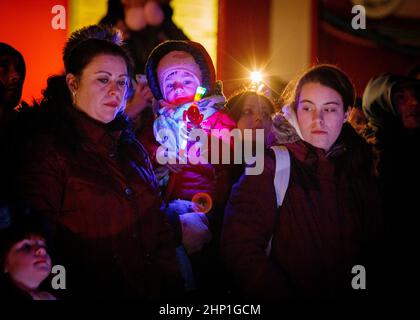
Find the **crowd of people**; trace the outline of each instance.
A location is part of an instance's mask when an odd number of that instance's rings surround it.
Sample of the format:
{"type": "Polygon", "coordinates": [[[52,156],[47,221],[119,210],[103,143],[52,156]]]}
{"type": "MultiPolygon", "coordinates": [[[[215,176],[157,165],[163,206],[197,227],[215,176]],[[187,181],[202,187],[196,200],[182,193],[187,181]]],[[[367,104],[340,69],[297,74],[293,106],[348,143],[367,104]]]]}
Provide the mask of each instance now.
{"type": "MultiPolygon", "coordinates": [[[[362,98],[357,98],[352,80],[337,66],[324,64],[314,65],[286,86],[278,105],[266,94],[254,88],[243,89],[226,99],[209,55],[202,44],[188,40],[166,40],[155,46],[139,69],[136,52],[126,47],[120,30],[102,24],[85,27],[71,34],[63,50],[64,73],[49,78],[41,100],[30,105],[20,100],[25,76],[25,61],[21,54],[8,44],[0,43],[0,139],[1,144],[0,233],[0,296],[4,299],[138,299],[145,300],[178,299],[182,301],[211,298],[272,300],[289,299],[346,299],[403,295],[414,282],[415,213],[418,209],[416,182],[420,181],[418,152],[420,141],[420,81],[413,75],[381,74],[369,81],[362,98]],[[257,131],[263,130],[264,170],[258,175],[245,174],[249,163],[223,163],[224,152],[214,155],[214,148],[205,148],[215,141],[215,129],[231,132],[236,129],[254,144],[259,143],[257,131]],[[210,138],[193,153],[209,152],[207,159],[218,160],[193,163],[186,156],[198,145],[188,137],[194,129],[200,129],[210,138]],[[66,290],[50,288],[52,265],[62,265],[66,271],[66,290]],[[352,268],[363,265],[367,281],[363,290],[354,289],[352,268]],[[391,269],[402,277],[390,282],[387,274],[391,269]],[[166,158],[175,161],[164,163],[158,159],[166,158]]],[[[233,158],[233,138],[217,135],[216,139],[233,158]]]]}

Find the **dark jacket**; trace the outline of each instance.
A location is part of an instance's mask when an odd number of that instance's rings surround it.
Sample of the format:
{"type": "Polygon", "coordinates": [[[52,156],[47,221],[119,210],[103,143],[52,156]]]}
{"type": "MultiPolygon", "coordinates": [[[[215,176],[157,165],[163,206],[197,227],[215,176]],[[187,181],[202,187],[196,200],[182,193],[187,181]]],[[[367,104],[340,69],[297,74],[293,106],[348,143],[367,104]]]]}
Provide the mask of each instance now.
{"type": "Polygon", "coordinates": [[[40,112],[43,124],[27,145],[27,158],[20,166],[18,192],[23,200],[52,220],[55,225],[55,250],[56,262],[66,267],[67,289],[63,294],[67,297],[116,298],[159,298],[178,290],[179,281],[173,234],[160,208],[161,202],[156,181],[147,154],[139,142],[125,129],[119,125],[126,122],[120,117],[106,126],[71,107],[62,109],[58,116],[52,117],[49,110],[40,112]]]}
{"type": "Polygon", "coordinates": [[[261,175],[249,176],[243,175],[232,191],[225,212],[224,228],[222,234],[222,250],[227,266],[233,274],[242,293],[246,296],[268,299],[297,298],[337,298],[351,295],[352,266],[359,264],[364,265],[370,275],[377,266],[371,262],[376,261],[380,236],[380,219],[377,215],[380,209],[376,189],[375,181],[372,176],[369,155],[366,151],[366,145],[347,124],[341,137],[328,153],[305,142],[301,141],[285,144],[291,156],[291,166],[290,179],[282,207],[277,209],[276,196],[274,186],[275,162],[274,153],[269,149],[265,155],[264,170],[261,175]],[[273,236],[271,252],[269,258],[265,253],[270,237],[273,236]],[[344,135],[349,135],[349,139],[344,139],[344,135]]]}

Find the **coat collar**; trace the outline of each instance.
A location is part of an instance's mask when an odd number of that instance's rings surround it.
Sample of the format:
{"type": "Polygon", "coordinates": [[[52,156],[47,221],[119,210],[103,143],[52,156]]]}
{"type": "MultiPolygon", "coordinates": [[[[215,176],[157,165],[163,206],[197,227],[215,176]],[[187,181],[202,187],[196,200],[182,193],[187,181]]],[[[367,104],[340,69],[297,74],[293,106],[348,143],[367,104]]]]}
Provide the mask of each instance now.
{"type": "Polygon", "coordinates": [[[342,155],[343,155],[346,150],[345,145],[339,139],[327,152],[323,149],[315,147],[309,143],[300,139],[299,141],[292,143],[286,145],[289,150],[293,155],[299,163],[300,163],[310,171],[315,172],[319,175],[324,176],[330,176],[334,175],[336,159],[342,155]]]}
{"type": "Polygon", "coordinates": [[[114,122],[118,121],[117,118],[111,122],[107,124],[101,122],[92,118],[82,111],[77,109],[74,107],[68,107],[67,111],[69,115],[74,121],[77,129],[81,135],[83,143],[88,145],[95,146],[103,147],[108,150],[114,149],[121,135],[123,128],[121,127],[117,128],[117,126],[114,122]]]}

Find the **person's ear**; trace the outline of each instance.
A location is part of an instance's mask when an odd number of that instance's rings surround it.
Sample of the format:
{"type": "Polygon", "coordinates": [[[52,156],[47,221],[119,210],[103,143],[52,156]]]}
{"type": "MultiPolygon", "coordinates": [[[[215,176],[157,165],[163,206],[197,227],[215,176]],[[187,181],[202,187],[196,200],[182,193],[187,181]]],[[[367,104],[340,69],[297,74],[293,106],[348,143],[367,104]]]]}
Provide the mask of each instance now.
{"type": "Polygon", "coordinates": [[[350,106],[346,109],[348,110],[344,113],[344,116],[343,123],[347,122],[351,111],[351,107],[350,106]]]}
{"type": "Polygon", "coordinates": [[[78,87],[78,81],[75,75],[74,75],[70,73],[66,75],[66,82],[72,97],[73,104],[76,105],[76,94],[78,87]]]}
{"type": "Polygon", "coordinates": [[[76,76],[70,73],[66,75],[66,82],[69,89],[73,96],[76,92],[78,88],[78,82],[76,76]]]}

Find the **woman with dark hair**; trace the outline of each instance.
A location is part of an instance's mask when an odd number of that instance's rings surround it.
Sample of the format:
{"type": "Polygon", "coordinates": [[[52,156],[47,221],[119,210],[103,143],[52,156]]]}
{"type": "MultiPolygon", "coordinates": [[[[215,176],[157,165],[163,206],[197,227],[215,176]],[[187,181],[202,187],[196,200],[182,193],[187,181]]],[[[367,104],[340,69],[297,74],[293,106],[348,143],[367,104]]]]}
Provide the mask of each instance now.
{"type": "MultiPolygon", "coordinates": [[[[257,90],[244,89],[233,94],[228,100],[226,104],[226,110],[231,119],[236,122],[237,128],[241,131],[242,147],[243,152],[245,149],[245,143],[252,143],[252,151],[254,155],[259,150],[256,146],[257,142],[257,129],[262,130],[264,146],[268,145],[272,124],[272,117],[275,112],[275,106],[272,100],[262,93],[255,91],[257,90]]],[[[234,166],[232,170],[233,182],[236,182],[243,173],[245,168],[242,163],[234,166]]]]}
{"type": "Polygon", "coordinates": [[[236,122],[239,129],[241,130],[242,136],[244,139],[244,129],[252,129],[252,140],[255,141],[255,135],[256,129],[264,129],[264,140],[266,143],[272,124],[272,117],[275,112],[275,106],[272,100],[265,95],[254,90],[242,90],[229,98],[226,105],[226,109],[230,117],[236,122]]]}
{"type": "Polygon", "coordinates": [[[353,86],[347,76],[338,68],[330,65],[318,65],[308,70],[294,83],[289,84],[285,94],[285,100],[288,105],[286,115],[300,137],[298,141],[287,143],[280,149],[268,150],[265,155],[264,172],[260,175],[243,175],[233,188],[225,212],[224,228],[222,234],[222,251],[226,264],[236,279],[240,291],[244,296],[270,299],[295,298],[338,298],[360,293],[352,288],[352,268],[357,265],[365,266],[369,279],[368,292],[373,291],[377,274],[374,256],[379,226],[377,220],[378,205],[375,182],[372,175],[369,148],[350,126],[345,123],[355,96],[353,86]]]}
{"type": "Polygon", "coordinates": [[[19,173],[19,191],[21,198],[52,221],[55,227],[54,238],[58,253],[57,259],[66,269],[66,290],[62,293],[69,297],[106,298],[137,298],[142,299],[163,297],[178,289],[178,273],[173,235],[160,209],[161,201],[155,177],[146,152],[127,127],[127,121],[123,111],[131,91],[131,85],[134,74],[132,60],[123,45],[119,31],[99,26],[89,26],[74,32],[66,44],[63,55],[65,75],[50,78],[42,101],[34,114],[35,134],[28,142],[26,159],[32,159],[22,164],[19,173]]]}

